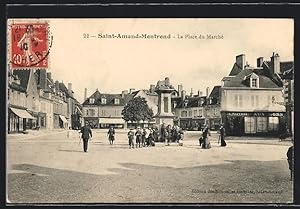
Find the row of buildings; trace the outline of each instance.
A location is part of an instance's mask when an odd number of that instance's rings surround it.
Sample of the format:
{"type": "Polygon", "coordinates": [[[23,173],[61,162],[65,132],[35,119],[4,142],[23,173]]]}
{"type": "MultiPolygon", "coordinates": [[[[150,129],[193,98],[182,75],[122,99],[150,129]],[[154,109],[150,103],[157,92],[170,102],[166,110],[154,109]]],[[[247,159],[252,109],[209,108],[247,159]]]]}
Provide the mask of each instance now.
{"type": "MultiPolygon", "coordinates": [[[[169,96],[171,99],[170,105],[172,114],[174,115],[173,123],[187,130],[199,130],[204,124],[208,124],[211,130],[218,130],[221,123],[224,123],[228,135],[243,135],[247,134],[264,135],[277,134],[285,132],[293,133],[294,75],[294,65],[293,61],[281,62],[278,54],[273,53],[270,61],[264,61],[262,57],[257,58],[257,65],[254,67],[247,64],[245,54],[237,56],[229,75],[224,77],[221,81],[221,85],[214,86],[211,92],[206,88],[206,95],[202,95],[201,90],[194,94],[192,89],[190,94],[187,94],[182,85],[178,85],[178,89],[173,89],[169,96]]],[[[159,101],[159,96],[154,85],[150,85],[150,89],[145,89],[137,90],[133,89],[122,91],[122,94],[110,94],[100,93],[98,89],[89,97],[85,97],[83,104],[83,116],[84,120],[89,122],[93,128],[105,128],[112,126],[123,128],[134,125],[134,121],[123,121],[121,112],[123,108],[130,99],[140,96],[146,99],[148,106],[153,110],[154,115],[161,114],[159,108],[162,103],[168,101],[159,101]]],[[[156,121],[139,121],[139,124],[143,124],[148,126],[154,125],[156,121]]],[[[170,82],[167,77],[164,82],[169,84],[170,82]]],[[[163,98],[168,100],[167,96],[163,98]]]]}
{"type": "Polygon", "coordinates": [[[17,70],[8,70],[8,128],[8,133],[23,132],[29,129],[37,129],[35,130],[44,129],[75,128],[80,127],[81,119],[82,106],[74,97],[74,93],[72,90],[72,84],[69,82],[67,88],[63,82],[55,81],[51,78],[51,73],[46,71],[46,69],[17,69],[17,70]]]}

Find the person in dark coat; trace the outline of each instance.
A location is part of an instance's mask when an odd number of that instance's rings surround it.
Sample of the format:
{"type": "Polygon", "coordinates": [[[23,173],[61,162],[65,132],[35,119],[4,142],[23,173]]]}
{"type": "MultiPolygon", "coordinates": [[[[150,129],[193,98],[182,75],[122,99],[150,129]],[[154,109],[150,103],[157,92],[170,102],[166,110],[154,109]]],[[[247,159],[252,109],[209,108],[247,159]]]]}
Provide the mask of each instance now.
{"type": "Polygon", "coordinates": [[[293,146],[289,147],[289,148],[286,155],[287,155],[287,160],[289,165],[290,173],[290,181],[294,180],[293,179],[294,169],[294,146],[293,146]]]}
{"type": "Polygon", "coordinates": [[[134,132],[132,128],[131,128],[127,135],[128,136],[129,144],[129,149],[134,148],[134,132]]]}
{"type": "Polygon", "coordinates": [[[160,134],[161,138],[160,136],[161,142],[165,142],[166,134],[166,128],[164,122],[161,127],[160,134]]]}
{"type": "Polygon", "coordinates": [[[209,129],[207,125],[206,125],[203,130],[202,137],[203,139],[202,148],[206,149],[210,149],[211,147],[210,140],[209,142],[208,135],[210,135],[209,129]]]}
{"type": "Polygon", "coordinates": [[[109,138],[108,138],[111,145],[114,143],[115,137],[115,131],[113,127],[110,127],[108,131],[108,133],[107,133],[109,138]]]}
{"type": "Polygon", "coordinates": [[[171,127],[171,125],[168,125],[165,131],[165,143],[168,147],[170,145],[171,135],[171,130],[172,132],[171,127]]]}
{"type": "Polygon", "coordinates": [[[219,138],[220,136],[221,146],[225,147],[227,145],[225,141],[225,129],[223,125],[223,123],[220,127],[220,134],[219,138]]]}
{"type": "Polygon", "coordinates": [[[82,133],[82,136],[81,137],[83,141],[83,148],[84,152],[87,152],[88,146],[88,142],[90,138],[91,140],[92,136],[92,132],[88,122],[87,122],[84,124],[86,125],[81,128],[80,133],[82,133]]]}
{"type": "Polygon", "coordinates": [[[146,143],[146,137],[147,133],[146,128],[143,128],[142,133],[142,146],[145,147],[146,143]]]}
{"type": "Polygon", "coordinates": [[[136,147],[140,147],[139,148],[141,147],[142,137],[142,132],[140,127],[138,127],[136,133],[135,131],[136,141],[136,147]]]}

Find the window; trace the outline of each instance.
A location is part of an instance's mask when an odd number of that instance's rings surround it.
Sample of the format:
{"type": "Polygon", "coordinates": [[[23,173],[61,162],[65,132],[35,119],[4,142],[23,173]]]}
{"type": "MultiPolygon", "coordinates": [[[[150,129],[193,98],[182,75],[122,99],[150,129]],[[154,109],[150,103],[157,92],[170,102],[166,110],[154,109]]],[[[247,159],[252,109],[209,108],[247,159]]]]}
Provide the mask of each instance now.
{"type": "Polygon", "coordinates": [[[90,116],[95,116],[95,110],[93,109],[89,109],[89,112],[90,116]]]}
{"type": "Polygon", "coordinates": [[[256,133],[256,124],[255,117],[244,117],[245,133],[256,133]]]}
{"type": "Polygon", "coordinates": [[[164,112],[167,113],[168,111],[168,97],[164,97],[164,112]]]}
{"type": "Polygon", "coordinates": [[[236,101],[234,103],[237,108],[238,106],[238,95],[235,95],[234,101],[236,101]]]}
{"type": "Polygon", "coordinates": [[[89,104],[94,104],[95,100],[94,98],[89,98],[89,104]]]}
{"type": "Polygon", "coordinates": [[[106,104],[106,98],[101,98],[101,102],[102,104],[106,104]]]}
{"type": "Polygon", "coordinates": [[[267,132],[267,117],[257,117],[257,132],[267,132]]]}
{"type": "Polygon", "coordinates": [[[86,110],[86,114],[88,117],[89,113],[89,110],[86,110]]]}
{"type": "Polygon", "coordinates": [[[256,95],[256,107],[259,107],[259,97],[260,96],[256,95]]]}
{"type": "Polygon", "coordinates": [[[115,104],[120,104],[120,100],[117,98],[115,98],[115,104]]]}
{"type": "Polygon", "coordinates": [[[235,106],[238,107],[242,107],[243,105],[242,99],[242,95],[235,95],[235,106]]]}
{"type": "Polygon", "coordinates": [[[278,131],[279,127],[279,118],[277,117],[269,117],[268,130],[269,131],[278,131]]]}
{"type": "Polygon", "coordinates": [[[201,109],[199,109],[199,116],[202,116],[203,114],[203,110],[201,109]]]}
{"type": "Polygon", "coordinates": [[[256,78],[252,78],[251,81],[251,86],[252,88],[257,87],[257,79],[256,78]]]}
{"type": "Polygon", "coordinates": [[[181,111],[181,117],[187,117],[187,111],[181,111]]]}
{"type": "Polygon", "coordinates": [[[194,116],[197,116],[198,111],[196,110],[194,110],[194,116]]]}
{"type": "Polygon", "coordinates": [[[242,107],[243,105],[242,95],[239,95],[239,107],[242,107]]]}
{"type": "Polygon", "coordinates": [[[189,110],[189,117],[192,117],[192,110],[189,110]]]}
{"type": "Polygon", "coordinates": [[[218,111],[216,110],[218,109],[214,109],[214,116],[217,116],[218,111]]]}
{"type": "Polygon", "coordinates": [[[255,103],[255,98],[252,94],[251,96],[251,106],[254,107],[255,103]]]}

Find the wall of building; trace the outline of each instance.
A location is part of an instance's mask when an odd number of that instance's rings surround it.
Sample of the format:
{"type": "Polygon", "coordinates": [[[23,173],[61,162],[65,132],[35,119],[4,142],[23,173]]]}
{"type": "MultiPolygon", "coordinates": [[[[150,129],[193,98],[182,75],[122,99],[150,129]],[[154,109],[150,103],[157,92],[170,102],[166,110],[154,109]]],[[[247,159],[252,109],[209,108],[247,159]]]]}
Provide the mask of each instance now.
{"type": "Polygon", "coordinates": [[[274,97],[276,102],[284,102],[283,95],[281,89],[269,89],[271,90],[263,89],[241,89],[243,88],[237,89],[232,89],[221,87],[221,111],[244,112],[254,112],[258,111],[273,112],[285,112],[285,106],[273,103],[272,102],[272,97],[274,97]]]}
{"type": "Polygon", "coordinates": [[[84,106],[83,109],[83,117],[99,117],[99,108],[96,106],[84,106]]]}
{"type": "Polygon", "coordinates": [[[26,105],[26,96],[24,92],[21,92],[13,89],[9,89],[8,92],[8,103],[12,105],[20,106],[25,107],[26,105]]]}
{"type": "Polygon", "coordinates": [[[99,117],[117,117],[121,118],[122,116],[122,110],[125,108],[122,106],[100,106],[99,109],[99,117]]]}

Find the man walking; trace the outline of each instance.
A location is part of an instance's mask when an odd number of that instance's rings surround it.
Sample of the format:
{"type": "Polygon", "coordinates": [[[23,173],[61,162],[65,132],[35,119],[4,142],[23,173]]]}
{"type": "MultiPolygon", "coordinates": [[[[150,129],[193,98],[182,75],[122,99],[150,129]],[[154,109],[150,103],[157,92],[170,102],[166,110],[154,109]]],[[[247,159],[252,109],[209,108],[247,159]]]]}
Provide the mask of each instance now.
{"type": "Polygon", "coordinates": [[[88,146],[88,141],[91,137],[92,139],[92,132],[88,122],[85,122],[85,126],[82,127],[80,131],[80,133],[82,133],[81,139],[82,137],[83,141],[83,146],[84,152],[87,152],[88,146]]]}
{"type": "Polygon", "coordinates": [[[115,131],[113,127],[111,126],[109,129],[108,133],[107,133],[109,137],[109,141],[111,145],[114,143],[115,137],[115,131]]]}

